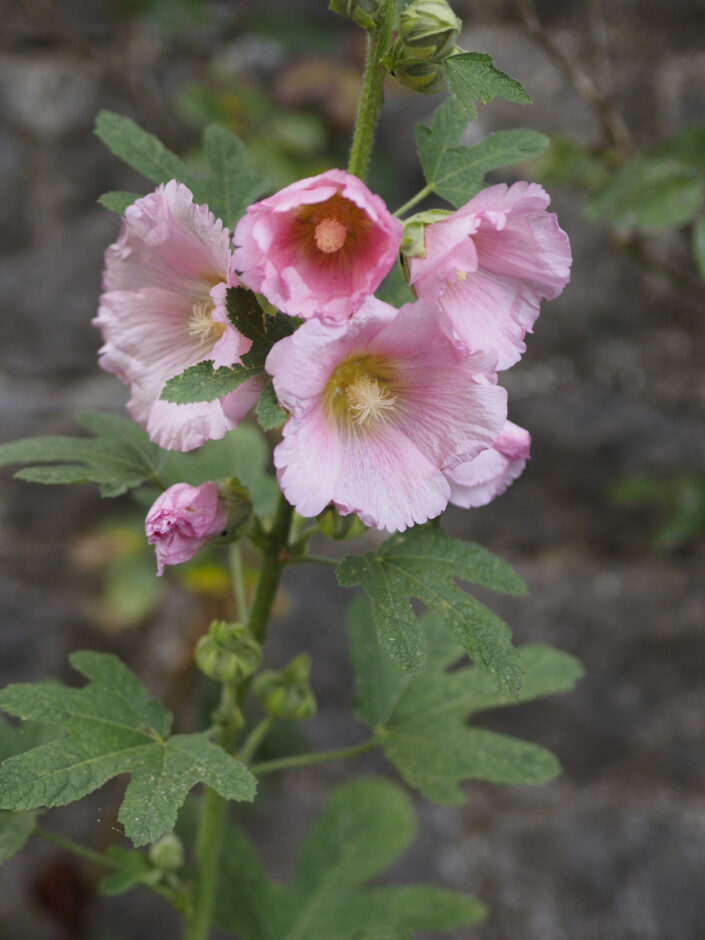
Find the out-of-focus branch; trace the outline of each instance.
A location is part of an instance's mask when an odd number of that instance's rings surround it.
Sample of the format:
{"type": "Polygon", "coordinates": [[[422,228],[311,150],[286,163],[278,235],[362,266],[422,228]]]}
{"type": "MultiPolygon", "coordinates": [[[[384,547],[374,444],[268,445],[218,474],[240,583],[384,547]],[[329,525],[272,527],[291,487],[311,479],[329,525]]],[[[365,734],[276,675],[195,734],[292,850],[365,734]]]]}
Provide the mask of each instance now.
{"type": "MultiPolygon", "coordinates": [[[[606,137],[611,145],[626,158],[633,158],[637,153],[633,138],[620,112],[616,106],[611,88],[598,86],[582,67],[571,57],[566,54],[540,21],[533,0],[516,0],[519,13],[527,31],[547,52],[556,65],[561,69],[577,92],[594,110],[602,123],[606,137]]],[[[603,46],[603,66],[605,52],[603,46]]]]}

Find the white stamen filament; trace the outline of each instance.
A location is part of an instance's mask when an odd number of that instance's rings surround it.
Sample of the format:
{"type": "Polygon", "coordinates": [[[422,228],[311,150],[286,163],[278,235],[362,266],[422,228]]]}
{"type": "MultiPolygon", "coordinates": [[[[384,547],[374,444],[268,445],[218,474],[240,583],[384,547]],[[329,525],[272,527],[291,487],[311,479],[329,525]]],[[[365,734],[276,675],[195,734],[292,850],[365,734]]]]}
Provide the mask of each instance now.
{"type": "Polygon", "coordinates": [[[370,419],[386,420],[395,406],[397,399],[388,389],[381,386],[376,378],[366,373],[362,373],[345,387],[345,395],[354,421],[358,424],[362,424],[370,419]]]}
{"type": "Polygon", "coordinates": [[[197,340],[201,346],[209,343],[213,344],[221,337],[225,329],[225,325],[212,319],[213,303],[209,301],[195,302],[192,308],[192,315],[189,319],[187,329],[189,335],[197,340]]]}

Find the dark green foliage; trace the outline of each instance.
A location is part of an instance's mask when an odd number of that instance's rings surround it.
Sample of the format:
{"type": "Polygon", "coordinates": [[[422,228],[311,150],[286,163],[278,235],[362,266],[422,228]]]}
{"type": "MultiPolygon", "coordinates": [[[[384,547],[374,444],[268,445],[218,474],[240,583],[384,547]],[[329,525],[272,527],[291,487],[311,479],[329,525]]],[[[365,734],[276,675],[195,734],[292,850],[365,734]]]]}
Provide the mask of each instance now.
{"type": "Polygon", "coordinates": [[[487,608],[456,585],[452,579],[460,578],[501,593],[520,594],[527,592],[524,583],[508,565],[479,546],[450,538],[435,524],[415,527],[386,540],[377,552],[345,558],[337,568],[339,584],[348,587],[359,584],[372,600],[374,621],[379,641],[399,667],[408,673],[416,673],[424,667],[426,643],[423,630],[410,604],[411,597],[416,597],[439,614],[456,640],[501,689],[516,694],[521,684],[522,670],[517,651],[511,646],[511,633],[506,624],[487,608]]]}
{"type": "Polygon", "coordinates": [[[54,683],[11,685],[0,692],[0,707],[14,715],[57,727],[69,734],[6,760],[0,767],[0,807],[15,811],[63,805],[80,799],[117,775],[128,773],[132,776],[118,817],[136,846],[152,842],[173,828],[177,812],[190,789],[201,780],[229,799],[252,801],[256,783],[245,767],[210,741],[205,733],[168,736],[173,716],[159,702],[151,699],[137,678],[113,655],[79,651],[71,656],[72,666],[90,680],[81,690],[54,683]]]}
{"type": "Polygon", "coordinates": [[[561,767],[553,755],[536,745],[490,731],[466,726],[467,717],[481,711],[508,705],[571,689],[583,672],[576,658],[543,645],[524,646],[519,652],[525,679],[518,697],[499,690],[473,665],[450,672],[446,671],[464,657],[464,650],[451,638],[437,616],[428,615],[420,621],[428,651],[427,669],[413,678],[392,663],[377,642],[369,605],[360,598],[352,604],[348,621],[357,689],[357,713],[379,738],[387,756],[410,786],[418,787],[432,801],[451,804],[464,801],[458,782],[473,778],[499,783],[544,783],[557,775],[561,767]]]}

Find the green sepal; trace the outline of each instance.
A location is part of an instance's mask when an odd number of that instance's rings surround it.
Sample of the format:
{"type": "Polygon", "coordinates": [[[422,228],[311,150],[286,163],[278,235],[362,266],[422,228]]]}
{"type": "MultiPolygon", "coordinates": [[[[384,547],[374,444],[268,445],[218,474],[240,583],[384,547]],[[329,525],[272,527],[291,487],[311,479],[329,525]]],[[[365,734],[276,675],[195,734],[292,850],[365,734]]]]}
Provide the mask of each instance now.
{"type": "Polygon", "coordinates": [[[449,210],[431,209],[414,215],[403,221],[404,228],[399,250],[408,258],[426,257],[425,240],[425,230],[426,226],[442,220],[452,214],[449,210]]]}

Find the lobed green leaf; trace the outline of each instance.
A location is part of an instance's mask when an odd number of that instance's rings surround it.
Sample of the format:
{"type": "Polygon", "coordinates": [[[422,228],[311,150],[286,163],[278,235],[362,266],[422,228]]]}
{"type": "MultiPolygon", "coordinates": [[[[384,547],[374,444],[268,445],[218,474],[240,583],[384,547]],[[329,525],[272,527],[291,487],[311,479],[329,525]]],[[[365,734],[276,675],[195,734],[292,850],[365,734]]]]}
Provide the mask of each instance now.
{"type": "Polygon", "coordinates": [[[478,101],[484,105],[496,97],[500,97],[511,102],[522,104],[531,103],[531,98],[521,83],[495,67],[493,58],[489,54],[473,52],[465,52],[445,58],[444,71],[450,92],[468,119],[472,120],[478,115],[474,102],[478,101]]]}
{"type": "Polygon", "coordinates": [[[256,782],[247,769],[202,734],[168,736],[172,718],[162,704],[150,698],[139,681],[115,656],[81,651],[70,656],[72,665],[90,681],[81,690],[48,683],[9,686],[0,693],[0,706],[11,714],[55,726],[68,733],[67,737],[55,740],[5,760],[0,767],[0,808],[16,811],[62,805],[78,800],[117,775],[127,773],[132,776],[119,815],[127,834],[138,845],[152,842],[174,827],[177,810],[194,784],[203,781],[228,799],[253,800],[256,782]]]}
{"type": "Polygon", "coordinates": [[[279,405],[271,378],[266,383],[260,395],[255,409],[258,422],[261,428],[266,431],[278,428],[288,419],[289,414],[279,405]]]}
{"type": "Polygon", "coordinates": [[[509,566],[479,546],[450,538],[435,524],[417,527],[387,539],[377,553],[346,557],[337,568],[338,581],[343,586],[360,585],[371,598],[379,642],[402,669],[412,674],[420,671],[424,664],[426,643],[422,629],[411,607],[410,598],[416,597],[440,615],[449,630],[460,644],[500,688],[516,694],[521,684],[522,671],[518,656],[511,644],[511,634],[507,625],[481,603],[455,585],[452,578],[460,578],[502,593],[521,594],[526,592],[525,585],[509,566]]]}
{"type": "Polygon", "coordinates": [[[542,783],[556,776],[560,769],[557,758],[541,747],[500,734],[466,726],[467,717],[487,709],[506,706],[571,689],[583,673],[576,658],[547,646],[529,645],[518,650],[525,678],[518,696],[500,690],[475,666],[446,671],[464,656],[463,648],[450,637],[439,616],[427,615],[420,621],[428,650],[427,668],[416,677],[404,672],[385,655],[377,642],[369,604],[360,599],[351,604],[349,622],[352,659],[356,679],[358,715],[378,736],[385,753],[409,785],[419,788],[428,798],[441,803],[460,803],[463,798],[457,783],[470,778],[506,783],[542,783]]]}
{"type": "Polygon", "coordinates": [[[258,365],[254,366],[238,365],[213,368],[213,360],[204,360],[188,368],[178,375],[168,379],[162,391],[160,399],[177,404],[186,404],[196,402],[209,402],[221,398],[235,390],[250,379],[260,376],[264,369],[258,365]]]}

